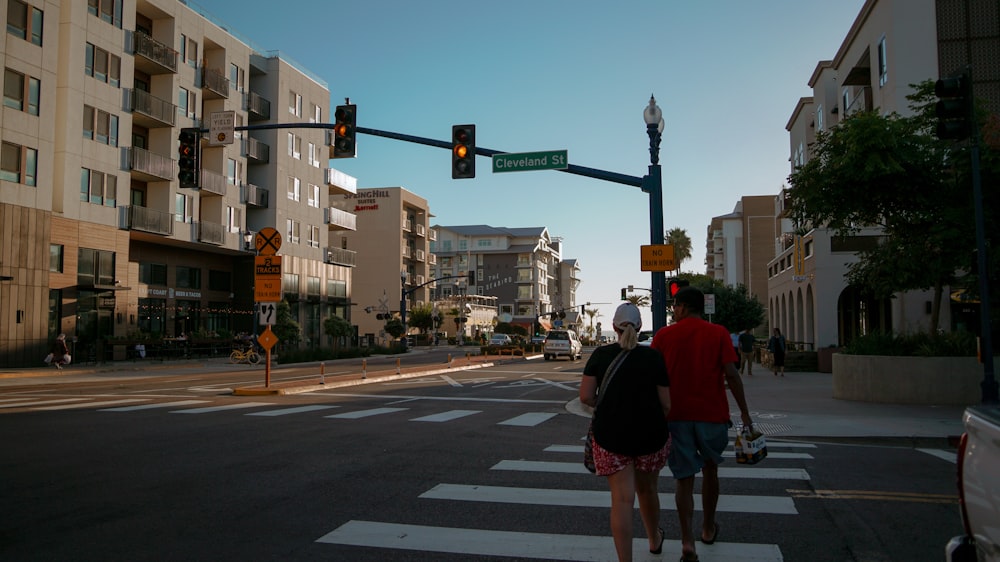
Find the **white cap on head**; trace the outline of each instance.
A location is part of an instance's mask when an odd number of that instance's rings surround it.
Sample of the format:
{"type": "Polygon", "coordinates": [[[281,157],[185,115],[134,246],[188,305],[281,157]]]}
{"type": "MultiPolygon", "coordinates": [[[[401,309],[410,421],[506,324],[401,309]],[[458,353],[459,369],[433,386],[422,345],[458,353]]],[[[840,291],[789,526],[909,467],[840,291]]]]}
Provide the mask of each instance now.
{"type": "Polygon", "coordinates": [[[632,324],[637,332],[640,330],[642,325],[641,314],[637,306],[629,302],[620,305],[616,310],[613,320],[613,326],[619,330],[623,330],[626,324],[632,324]]]}

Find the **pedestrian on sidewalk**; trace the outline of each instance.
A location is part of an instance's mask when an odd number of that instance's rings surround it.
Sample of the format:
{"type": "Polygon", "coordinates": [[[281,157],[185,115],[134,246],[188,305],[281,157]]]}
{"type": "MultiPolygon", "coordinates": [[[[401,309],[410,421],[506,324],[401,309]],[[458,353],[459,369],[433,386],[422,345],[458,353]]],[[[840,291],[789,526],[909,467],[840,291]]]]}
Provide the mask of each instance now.
{"type": "Polygon", "coordinates": [[[784,376],[784,370],[786,347],[786,342],[785,338],[781,333],[780,329],[774,327],[773,334],[769,339],[767,349],[772,355],[772,370],[775,376],[784,376]]]}
{"type": "Polygon", "coordinates": [[[649,543],[649,552],[660,554],[665,536],[660,524],[660,506],[657,488],[660,472],[666,464],[669,447],[669,435],[666,418],[670,408],[670,392],[667,372],[661,355],[648,347],[638,346],[638,332],[642,326],[640,311],[633,303],[622,303],[615,312],[612,324],[619,341],[595,349],[584,369],[579,392],[581,402],[594,408],[592,445],[596,474],[607,478],[611,496],[611,529],[619,562],[632,561],[633,518],[635,501],[638,496],[639,512],[649,543]]]}
{"type": "Polygon", "coordinates": [[[718,469],[729,440],[728,430],[731,425],[726,389],[727,384],[740,410],[743,426],[752,430],[752,423],[741,380],[735,365],[737,358],[725,327],[702,320],[705,296],[697,287],[682,287],[674,297],[673,313],[674,323],[658,330],[653,339],[652,348],[662,353],[670,379],[672,404],[668,417],[671,442],[668,463],[676,482],[675,501],[681,531],[682,561],[698,561],[693,522],[695,477],[700,471],[703,477],[701,494],[703,519],[699,536],[703,544],[714,544],[721,528],[715,518],[720,492],[718,469]]]}
{"type": "Polygon", "coordinates": [[[50,363],[58,369],[62,370],[62,365],[68,363],[68,357],[69,351],[65,341],[66,337],[65,333],[60,333],[53,342],[51,349],[52,358],[50,363]]]}
{"type": "Polygon", "coordinates": [[[754,347],[756,342],[755,338],[749,329],[745,329],[739,336],[739,351],[741,359],[740,364],[739,371],[741,375],[746,371],[747,376],[752,376],[752,372],[754,347]]]}

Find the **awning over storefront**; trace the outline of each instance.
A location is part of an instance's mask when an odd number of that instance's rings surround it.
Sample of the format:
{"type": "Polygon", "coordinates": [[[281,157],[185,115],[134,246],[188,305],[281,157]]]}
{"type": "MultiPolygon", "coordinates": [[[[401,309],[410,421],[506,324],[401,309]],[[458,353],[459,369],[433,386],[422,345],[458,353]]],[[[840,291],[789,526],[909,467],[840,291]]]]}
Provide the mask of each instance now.
{"type": "Polygon", "coordinates": [[[546,331],[551,330],[552,326],[551,319],[547,317],[539,317],[538,322],[542,329],[546,331]]]}

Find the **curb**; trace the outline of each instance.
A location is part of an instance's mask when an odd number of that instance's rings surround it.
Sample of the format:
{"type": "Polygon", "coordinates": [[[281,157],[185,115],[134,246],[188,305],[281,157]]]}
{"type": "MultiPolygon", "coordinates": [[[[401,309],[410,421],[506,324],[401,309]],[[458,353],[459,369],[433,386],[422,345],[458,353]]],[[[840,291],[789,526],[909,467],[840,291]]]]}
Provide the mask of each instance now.
{"type": "Polygon", "coordinates": [[[324,382],[302,385],[279,387],[265,387],[257,386],[237,388],[232,390],[232,395],[243,396],[258,396],[298,394],[319,391],[328,389],[355,386],[372,383],[376,383],[427,376],[438,374],[492,367],[495,363],[490,362],[474,365],[443,368],[424,371],[378,376],[368,378],[358,374],[344,375],[337,376],[348,380],[335,380],[328,383],[324,382]]]}

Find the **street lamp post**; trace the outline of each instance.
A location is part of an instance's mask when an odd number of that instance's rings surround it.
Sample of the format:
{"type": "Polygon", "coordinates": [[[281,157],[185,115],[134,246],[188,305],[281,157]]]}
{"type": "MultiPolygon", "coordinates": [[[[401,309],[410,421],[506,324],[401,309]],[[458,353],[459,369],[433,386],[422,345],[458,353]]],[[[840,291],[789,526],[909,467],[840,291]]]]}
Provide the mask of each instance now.
{"type": "MultiPolygon", "coordinates": [[[[649,103],[643,113],[650,144],[649,148],[650,158],[649,173],[643,177],[641,189],[649,195],[651,245],[660,245],[664,243],[664,224],[661,168],[659,164],[659,147],[664,126],[661,110],[656,103],[655,97],[651,96],[649,103]]],[[[653,333],[666,325],[666,277],[664,271],[652,271],[651,276],[651,302],[653,326],[653,333]]]]}
{"type": "Polygon", "coordinates": [[[401,320],[403,331],[402,336],[403,338],[402,343],[403,351],[407,351],[408,342],[406,320],[406,290],[407,272],[405,269],[400,272],[401,285],[400,312],[401,320]]]}

